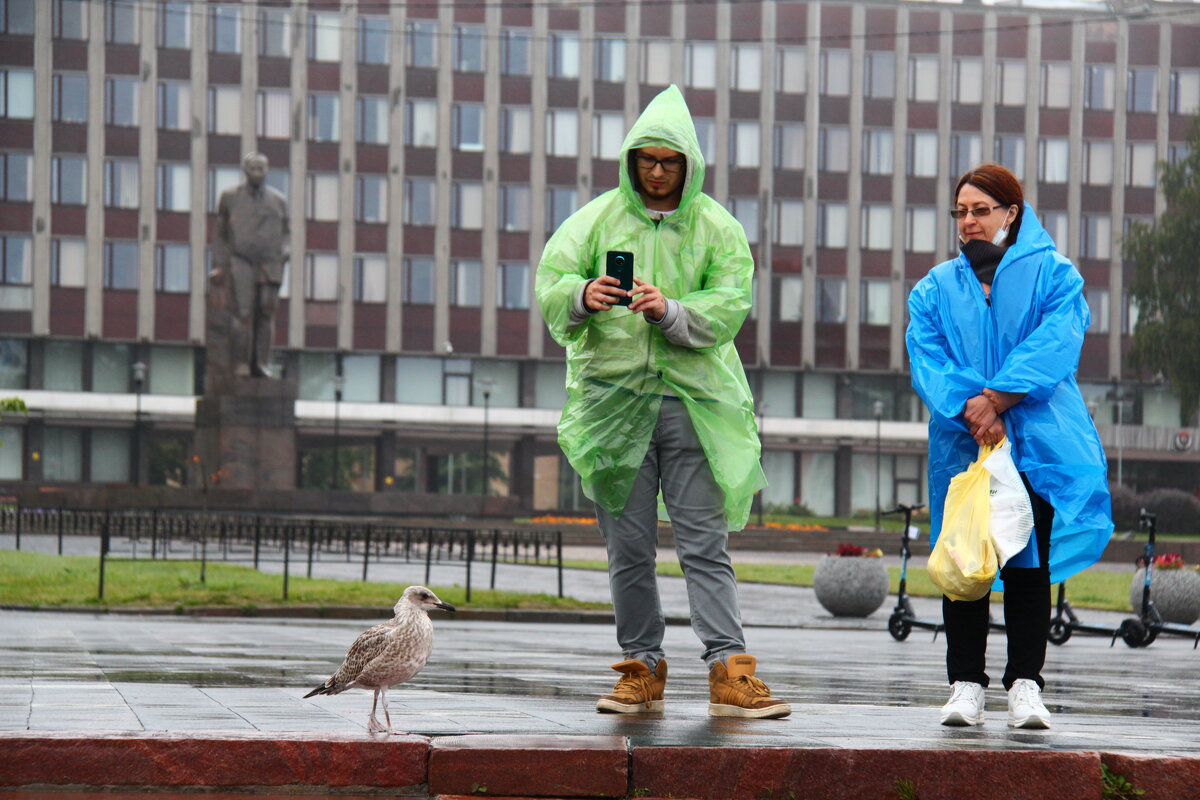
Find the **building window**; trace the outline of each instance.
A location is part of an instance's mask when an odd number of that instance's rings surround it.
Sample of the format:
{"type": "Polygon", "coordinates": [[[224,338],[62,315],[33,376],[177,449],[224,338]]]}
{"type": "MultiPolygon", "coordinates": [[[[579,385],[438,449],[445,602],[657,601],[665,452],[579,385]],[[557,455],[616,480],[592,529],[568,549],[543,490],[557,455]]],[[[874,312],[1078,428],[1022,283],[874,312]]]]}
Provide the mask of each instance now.
{"type": "Polygon", "coordinates": [[[170,81],[159,81],[157,88],[158,99],[156,124],[159,129],[189,131],[191,127],[191,109],[190,84],[182,82],[170,81]]]}
{"type": "Polygon", "coordinates": [[[691,88],[702,89],[714,89],[716,85],[716,45],[712,43],[689,42],[684,45],[685,69],[685,85],[691,88]]]}
{"type": "Polygon", "coordinates": [[[51,285],[56,286],[81,288],[85,286],[86,276],[87,251],[86,240],[82,238],[57,237],[51,241],[51,285]]]}
{"type": "Polygon", "coordinates": [[[745,231],[748,243],[757,244],[759,237],[759,202],[757,197],[732,197],[730,201],[730,212],[742,225],[745,231]]]}
{"type": "Polygon", "coordinates": [[[28,285],[31,281],[31,237],[27,236],[5,234],[0,236],[0,283],[7,285],[28,285]]]}
{"type": "Polygon", "coordinates": [[[1112,238],[1111,217],[1105,214],[1082,214],[1080,220],[1080,240],[1079,257],[1089,259],[1106,260],[1110,258],[1112,238]]]}
{"type": "Polygon", "coordinates": [[[452,183],[452,191],[451,226],[458,229],[473,230],[482,230],[483,219],[483,184],[475,182],[457,182],[452,183]]]}
{"type": "Polygon", "coordinates": [[[670,83],[671,65],[671,44],[669,40],[661,39],[650,39],[641,41],[640,76],[641,83],[652,86],[665,86],[670,83]]]}
{"type": "Polygon", "coordinates": [[[32,155],[25,153],[0,153],[0,200],[12,202],[26,202],[32,200],[32,155]]]}
{"type": "Polygon", "coordinates": [[[306,268],[304,280],[305,299],[311,301],[336,301],[339,295],[338,288],[338,256],[333,253],[310,253],[306,257],[306,268]]]}
{"type": "Polygon", "coordinates": [[[910,132],[907,136],[907,174],[911,177],[937,177],[939,146],[937,132],[910,132]]]}
{"type": "Polygon", "coordinates": [[[527,154],[531,152],[531,131],[532,121],[531,110],[527,108],[503,107],[501,111],[500,148],[502,152],[514,154],[527,154]]]}
{"type": "Polygon", "coordinates": [[[191,209],[191,179],[192,169],[190,164],[159,163],[157,167],[156,206],[158,210],[163,211],[185,212],[191,209]]]}
{"type": "MultiPolygon", "coordinates": [[[[52,119],[57,122],[73,122],[80,123],[87,122],[88,115],[87,86],[87,76],[80,74],[55,74],[52,79],[52,119]]],[[[30,113],[28,117],[32,118],[32,97],[29,102],[30,113]]],[[[31,72],[29,88],[32,95],[32,75],[31,72]]],[[[13,98],[11,94],[8,100],[11,108],[13,98]]],[[[23,107],[18,98],[19,107],[23,107]]]]}
{"type": "Polygon", "coordinates": [[[430,305],[434,303],[435,296],[434,263],[433,258],[412,257],[404,259],[404,302],[410,304],[430,305]]]}
{"type": "Polygon", "coordinates": [[[819,54],[820,68],[820,94],[827,96],[849,96],[850,92],[851,72],[851,54],[849,50],[841,49],[822,49],[819,54]]]}
{"type": "Polygon", "coordinates": [[[308,98],[308,137],[310,141],[319,142],[335,142],[339,140],[339,128],[340,120],[339,116],[340,99],[338,95],[328,94],[310,94],[308,98]]]}
{"type": "Polygon", "coordinates": [[[507,232],[528,231],[532,222],[531,193],[530,187],[525,184],[503,184],[499,186],[500,200],[500,230],[507,232]]]}
{"type": "Polygon", "coordinates": [[[1177,115],[1191,115],[1200,112],[1200,70],[1173,70],[1170,75],[1169,113],[1177,115]]]}
{"type": "Polygon", "coordinates": [[[35,21],[34,0],[0,0],[0,34],[19,35],[34,35],[35,21]]]}
{"type": "Polygon", "coordinates": [[[156,261],[155,285],[156,291],[171,293],[188,293],[190,289],[190,247],[186,244],[158,244],[155,251],[156,261]]]}
{"type": "Polygon", "coordinates": [[[188,49],[191,45],[191,20],[190,15],[191,3],[185,0],[180,2],[170,1],[160,3],[158,9],[158,21],[157,32],[158,46],[167,49],[188,49]]]}
{"type": "Polygon", "coordinates": [[[1027,65],[1025,61],[1011,60],[997,60],[996,65],[996,98],[999,105],[1006,106],[1024,106],[1026,102],[1027,65]]]}
{"type": "MultiPolygon", "coordinates": [[[[55,0],[52,11],[53,19],[53,37],[59,39],[88,40],[88,14],[89,4],[83,0],[55,0]]],[[[27,1],[32,7],[32,0],[27,1]]]]}
{"type": "Polygon", "coordinates": [[[361,15],[358,20],[357,39],[357,59],[359,63],[370,64],[389,64],[389,45],[390,30],[389,19],[385,16],[361,15]]]}
{"type": "Polygon", "coordinates": [[[405,126],[406,138],[405,145],[413,147],[437,147],[437,102],[432,100],[408,100],[406,104],[405,126]]]}
{"type": "Polygon", "coordinates": [[[1126,185],[1133,187],[1152,187],[1156,185],[1157,153],[1155,142],[1135,142],[1127,142],[1127,162],[1126,185]]]}
{"type": "Polygon", "coordinates": [[[1114,150],[1113,143],[1109,140],[1083,140],[1083,153],[1084,169],[1083,182],[1090,185],[1109,186],[1113,184],[1114,159],[1114,150]]]}
{"type": "Polygon", "coordinates": [[[324,12],[309,14],[309,36],[308,43],[309,49],[308,56],[310,60],[321,62],[341,62],[341,24],[342,16],[337,13],[324,12]]]}
{"type": "Polygon", "coordinates": [[[1127,111],[1133,113],[1157,113],[1157,94],[1158,70],[1152,67],[1130,68],[1127,74],[1127,111]]]}
{"type": "Polygon", "coordinates": [[[240,135],[242,129],[241,120],[241,104],[243,92],[241,86],[209,86],[208,91],[208,132],[213,134],[230,135],[240,135]]]}
{"type": "Polygon", "coordinates": [[[849,128],[841,126],[821,126],[819,130],[818,153],[818,169],[827,172],[847,172],[849,168],[849,128]]]}
{"type": "Polygon", "coordinates": [[[453,34],[453,50],[452,57],[454,71],[476,73],[483,72],[486,60],[486,52],[485,48],[486,34],[484,28],[477,26],[455,26],[453,34]]]}
{"type": "Polygon", "coordinates": [[[952,134],[950,144],[950,167],[952,175],[959,176],[982,162],[982,140],[979,134],[952,134]]]}
{"type": "Polygon", "coordinates": [[[803,244],[804,236],[804,201],[799,199],[775,199],[775,244],[790,246],[799,246],[803,244]]]}
{"type": "Polygon", "coordinates": [[[529,31],[516,29],[503,29],[500,35],[500,41],[501,73],[508,75],[530,75],[530,46],[531,36],[529,31]]]}
{"type": "Polygon", "coordinates": [[[738,120],[730,123],[730,155],[731,165],[738,168],[757,168],[760,163],[761,138],[760,127],[758,121],[738,120]]]}
{"type": "Polygon", "coordinates": [[[117,44],[138,44],[140,40],[138,21],[140,4],[139,0],[106,0],[105,12],[106,34],[106,42],[117,44]]]}
{"type": "Polygon", "coordinates": [[[593,149],[592,156],[596,159],[613,161],[618,160],[625,133],[624,115],[619,112],[597,112],[593,117],[593,149]]]}
{"type": "Polygon", "coordinates": [[[933,207],[907,207],[906,212],[906,227],[905,250],[909,252],[922,253],[933,253],[936,249],[937,214],[933,207]]]}
{"type": "MultiPolygon", "coordinates": [[[[34,80],[32,71],[0,69],[0,117],[14,119],[32,119],[34,112],[34,80]]],[[[61,76],[54,76],[54,98],[56,106],[59,95],[59,80],[61,76]]]]}
{"type": "Polygon", "coordinates": [[[468,260],[451,262],[450,279],[450,305],[461,307],[480,307],[482,298],[482,269],[480,261],[468,260]]]}
{"type": "Polygon", "coordinates": [[[1020,180],[1024,180],[1025,146],[1025,140],[1023,136],[997,135],[994,140],[994,158],[996,162],[1006,167],[1020,180]]]}
{"type": "Polygon", "coordinates": [[[870,325],[890,325],[891,319],[891,282],[886,280],[862,280],[860,286],[860,323],[870,325]]]}
{"type": "Polygon", "coordinates": [[[410,22],[406,23],[407,55],[407,65],[413,67],[437,68],[437,24],[430,22],[410,22]]]}
{"type": "Polygon", "coordinates": [[[953,64],[952,87],[952,96],[955,103],[966,105],[978,105],[982,103],[983,95],[983,63],[981,59],[975,58],[955,58],[953,64]]]}
{"type": "Polygon", "coordinates": [[[867,52],[864,56],[864,96],[868,98],[885,99],[892,99],[895,94],[895,54],[890,52],[867,52]]]}
{"type": "Polygon", "coordinates": [[[578,155],[579,132],[578,119],[578,112],[573,109],[548,109],[546,119],[546,145],[547,155],[563,157],[574,157],[578,155]]]}
{"type": "Polygon", "coordinates": [[[428,226],[434,224],[436,183],[433,179],[421,178],[413,178],[405,180],[405,206],[404,223],[410,225],[419,225],[428,226]]]}
{"type": "Polygon", "coordinates": [[[362,254],[355,256],[353,264],[354,268],[353,279],[354,283],[353,298],[355,302],[374,303],[385,303],[387,299],[386,292],[387,258],[385,254],[362,254]]]}
{"type": "Polygon", "coordinates": [[[560,79],[578,79],[580,70],[580,39],[578,35],[573,33],[550,33],[548,41],[548,77],[560,79]]]}
{"type": "Polygon", "coordinates": [[[816,281],[817,303],[817,321],[829,323],[844,323],[846,319],[846,279],[839,277],[818,277],[816,281]]]}
{"type": "Polygon", "coordinates": [[[528,309],[531,292],[529,263],[519,263],[503,262],[497,265],[497,296],[496,305],[501,308],[514,309],[528,309]]]}
{"type": "Polygon", "coordinates": [[[550,187],[546,189],[547,195],[546,211],[547,209],[546,232],[552,233],[576,210],[577,192],[573,187],[550,187]]]}
{"type": "Polygon", "coordinates": [[[104,163],[105,180],[104,193],[104,202],[106,206],[116,208],[136,208],[140,207],[139,196],[139,162],[135,159],[107,159],[104,163]]]}
{"type": "Polygon", "coordinates": [[[803,305],[803,278],[799,276],[779,276],[777,280],[777,319],[782,322],[797,322],[802,319],[803,305]]]}
{"type": "Polygon", "coordinates": [[[239,167],[227,166],[215,166],[209,168],[208,183],[207,206],[210,213],[216,213],[220,197],[223,192],[240,184],[242,179],[242,171],[239,167]]]}
{"type": "Polygon", "coordinates": [[[138,282],[138,242],[124,241],[105,241],[104,246],[103,284],[105,289],[128,290],[136,290],[138,282]]]}
{"type": "Polygon", "coordinates": [[[259,10],[259,49],[260,55],[268,57],[286,57],[290,55],[291,49],[291,34],[292,12],[291,8],[281,7],[272,8],[268,7],[259,10]]]}
{"type": "Polygon", "coordinates": [[[892,211],[890,205],[876,204],[862,205],[861,220],[861,233],[860,244],[863,249],[874,250],[890,250],[892,245],[892,211]]]}
{"type": "Polygon", "coordinates": [[[257,134],[263,138],[276,139],[289,139],[291,130],[290,113],[291,102],[290,93],[287,89],[259,90],[256,97],[256,122],[257,134]]]}
{"type": "Polygon", "coordinates": [[[359,96],[356,101],[356,141],[369,144],[387,144],[389,140],[389,123],[387,98],[379,96],[359,96]]]}
{"type": "Polygon", "coordinates": [[[1070,108],[1070,64],[1063,62],[1050,62],[1041,64],[1041,108],[1070,108]]]}
{"type": "Polygon", "coordinates": [[[1115,68],[1110,65],[1089,65],[1084,68],[1084,108],[1098,110],[1110,110],[1114,109],[1115,85],[1115,68]]]}
{"type": "Polygon", "coordinates": [[[731,45],[730,60],[731,73],[730,80],[730,88],[737,91],[758,92],[762,87],[762,48],[760,44],[736,43],[731,45]]]}
{"type": "Polygon", "coordinates": [[[387,199],[388,195],[387,176],[382,174],[363,174],[356,176],[355,217],[356,221],[364,223],[386,223],[388,215],[387,199]]]}
{"type": "Polygon", "coordinates": [[[138,125],[138,83],[137,79],[109,78],[105,80],[105,121],[108,125],[132,127],[138,125]]]}
{"type": "Polygon", "coordinates": [[[799,170],[804,168],[805,134],[803,123],[788,122],[790,123],[777,123],[775,127],[775,169],[799,170]]]}
{"type": "Polygon", "coordinates": [[[482,152],[484,144],[485,107],[481,104],[456,103],[452,108],[453,138],[453,146],[459,150],[475,152],[482,152]]]}
{"type": "Polygon", "coordinates": [[[908,100],[916,102],[934,102],[938,100],[940,86],[939,77],[939,58],[935,55],[918,55],[909,57],[908,92],[908,100]]]}
{"type": "Polygon", "coordinates": [[[595,43],[596,60],[595,71],[595,79],[600,82],[615,83],[621,83],[625,81],[626,41],[622,38],[607,36],[598,37],[595,43]]]}
{"type": "Polygon", "coordinates": [[[843,248],[847,247],[848,211],[845,203],[819,203],[818,208],[817,239],[817,246],[824,248],[843,248]]]}
{"type": "Polygon", "coordinates": [[[87,163],[86,156],[78,155],[54,156],[51,161],[51,202],[57,204],[84,205],[86,201],[87,171],[87,163]]]}
{"type": "Polygon", "coordinates": [[[1039,142],[1039,180],[1046,183],[1067,183],[1069,168],[1069,141],[1064,138],[1041,138],[1039,142]]]}
{"type": "Polygon", "coordinates": [[[309,173],[306,177],[306,217],[311,220],[320,221],[337,221],[340,217],[340,181],[338,173],[309,173]]]}
{"type": "Polygon", "coordinates": [[[241,44],[241,6],[232,4],[217,4],[209,7],[211,15],[210,40],[210,51],[216,53],[240,53],[242,49],[241,44]]]}
{"type": "Polygon", "coordinates": [[[864,148],[863,155],[863,170],[866,174],[889,175],[893,173],[893,160],[894,142],[892,129],[866,129],[863,135],[864,148]]]}
{"type": "Polygon", "coordinates": [[[1055,245],[1058,252],[1066,254],[1070,248],[1070,241],[1068,224],[1070,220],[1065,212],[1055,211],[1045,211],[1040,214],[1043,227],[1050,236],[1055,245]]]}
{"type": "Polygon", "coordinates": [[[777,49],[776,66],[776,85],[778,92],[786,94],[804,94],[807,89],[807,53],[804,47],[781,46],[777,49]]]}
{"type": "Polygon", "coordinates": [[[715,164],[715,121],[711,119],[695,118],[693,120],[701,153],[706,164],[715,164]]]}
{"type": "Polygon", "coordinates": [[[1090,313],[1090,319],[1087,334],[1108,334],[1110,327],[1110,294],[1107,289],[1091,288],[1085,288],[1084,294],[1090,313]]]}

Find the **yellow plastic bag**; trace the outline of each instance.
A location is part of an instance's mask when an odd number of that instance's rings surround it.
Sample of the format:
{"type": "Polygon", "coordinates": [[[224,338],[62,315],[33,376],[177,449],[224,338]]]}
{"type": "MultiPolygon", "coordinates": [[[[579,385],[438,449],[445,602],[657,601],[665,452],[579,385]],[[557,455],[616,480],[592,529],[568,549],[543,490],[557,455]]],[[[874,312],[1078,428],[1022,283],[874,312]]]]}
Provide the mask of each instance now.
{"type": "Polygon", "coordinates": [[[990,502],[990,474],[981,464],[995,448],[981,446],[978,458],[965,470],[952,478],[948,489],[940,534],[928,561],[929,578],[952,600],[972,601],[981,598],[989,591],[997,572],[997,556],[989,532],[990,502]]]}

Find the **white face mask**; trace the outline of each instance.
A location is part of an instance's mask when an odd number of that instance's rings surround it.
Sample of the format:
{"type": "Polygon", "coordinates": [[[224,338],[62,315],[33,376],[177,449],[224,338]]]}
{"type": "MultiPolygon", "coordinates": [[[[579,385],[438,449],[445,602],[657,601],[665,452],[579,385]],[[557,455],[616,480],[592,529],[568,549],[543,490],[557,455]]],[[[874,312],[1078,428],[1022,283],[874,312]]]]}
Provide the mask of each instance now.
{"type": "Polygon", "coordinates": [[[997,246],[1001,246],[1003,245],[1008,234],[1008,227],[1006,226],[1000,228],[992,238],[991,243],[997,246]]]}

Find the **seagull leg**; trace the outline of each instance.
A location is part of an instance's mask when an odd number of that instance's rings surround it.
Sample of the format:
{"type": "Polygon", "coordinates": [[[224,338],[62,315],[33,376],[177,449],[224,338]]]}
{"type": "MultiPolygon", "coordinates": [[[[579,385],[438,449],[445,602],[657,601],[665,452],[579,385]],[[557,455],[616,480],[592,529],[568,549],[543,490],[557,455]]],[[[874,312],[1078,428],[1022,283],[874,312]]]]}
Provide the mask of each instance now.
{"type": "Polygon", "coordinates": [[[380,688],[379,692],[387,726],[386,732],[390,734],[397,733],[391,728],[390,717],[386,696],[386,692],[387,686],[380,688]]]}
{"type": "MultiPolygon", "coordinates": [[[[368,733],[383,732],[387,730],[381,726],[376,717],[376,708],[380,698],[381,693],[381,689],[374,689],[373,702],[369,718],[368,733]]],[[[386,699],[384,705],[386,715],[386,699]]]]}

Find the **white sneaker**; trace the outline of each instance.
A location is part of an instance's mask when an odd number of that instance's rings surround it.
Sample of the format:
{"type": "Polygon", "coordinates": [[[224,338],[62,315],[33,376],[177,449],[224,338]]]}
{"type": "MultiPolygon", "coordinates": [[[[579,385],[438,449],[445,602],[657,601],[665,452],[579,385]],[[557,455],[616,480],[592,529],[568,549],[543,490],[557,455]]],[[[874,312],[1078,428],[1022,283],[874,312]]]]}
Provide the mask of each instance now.
{"type": "Polygon", "coordinates": [[[982,725],[984,721],[984,687],[978,683],[963,681],[956,681],[952,686],[952,693],[950,699],[941,709],[941,724],[948,726],[959,726],[982,725]]]}
{"type": "Polygon", "coordinates": [[[1017,679],[1008,692],[1008,726],[1015,728],[1045,729],[1050,727],[1050,714],[1040,698],[1040,689],[1035,681],[1028,679],[1017,679]]]}

